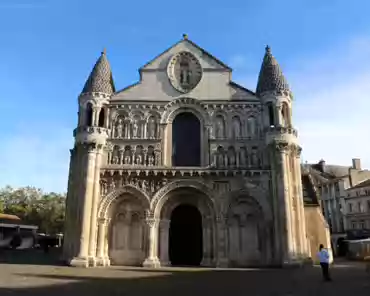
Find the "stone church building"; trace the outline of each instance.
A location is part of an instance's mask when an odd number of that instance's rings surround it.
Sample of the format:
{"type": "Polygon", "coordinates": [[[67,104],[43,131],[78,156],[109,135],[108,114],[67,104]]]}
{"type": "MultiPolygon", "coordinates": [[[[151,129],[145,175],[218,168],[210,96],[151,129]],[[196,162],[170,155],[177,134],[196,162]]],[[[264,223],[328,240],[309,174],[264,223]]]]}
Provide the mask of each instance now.
{"type": "Polygon", "coordinates": [[[232,81],[232,69],[189,39],[184,34],[184,38],[139,69],[140,81],[121,90],[116,91],[110,66],[105,51],[98,59],[79,97],[78,125],[74,131],[75,145],[71,152],[63,252],[63,261],[74,266],[107,266],[111,264],[155,267],[172,265],[191,266],[242,267],[249,266],[280,266],[301,263],[316,253],[316,243],[327,243],[326,224],[320,213],[315,185],[308,174],[301,171],[300,148],[292,119],[292,94],[279,66],[269,47],[266,47],[255,93],[232,81]]]}

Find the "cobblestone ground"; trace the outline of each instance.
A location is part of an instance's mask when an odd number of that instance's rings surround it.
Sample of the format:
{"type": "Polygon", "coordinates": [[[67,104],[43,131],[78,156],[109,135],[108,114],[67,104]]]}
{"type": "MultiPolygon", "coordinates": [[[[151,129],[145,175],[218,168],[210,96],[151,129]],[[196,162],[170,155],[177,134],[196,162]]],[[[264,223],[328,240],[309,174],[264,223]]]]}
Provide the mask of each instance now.
{"type": "Polygon", "coordinates": [[[212,296],[223,295],[229,296],[234,295],[329,295],[370,295],[370,274],[365,272],[365,267],[362,263],[337,262],[331,270],[334,281],[329,283],[322,281],[319,267],[311,267],[300,269],[250,269],[238,270],[169,268],[152,270],[148,269],[116,267],[106,268],[84,269],[53,265],[49,265],[53,260],[47,260],[49,255],[44,255],[44,260],[36,259],[43,255],[29,257],[33,264],[28,264],[21,255],[8,257],[0,253],[0,296],[15,295],[42,296],[47,295],[60,296],[87,295],[91,296],[130,295],[159,295],[163,296],[170,295],[180,296],[187,295],[193,296],[200,295],[212,296]]]}

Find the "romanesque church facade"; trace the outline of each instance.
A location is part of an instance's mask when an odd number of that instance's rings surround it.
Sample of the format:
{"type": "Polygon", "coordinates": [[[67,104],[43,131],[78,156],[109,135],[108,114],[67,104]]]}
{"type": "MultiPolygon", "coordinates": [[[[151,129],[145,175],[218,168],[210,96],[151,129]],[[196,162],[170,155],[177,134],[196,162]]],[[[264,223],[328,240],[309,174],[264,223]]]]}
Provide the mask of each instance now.
{"type": "Polygon", "coordinates": [[[156,267],[174,265],[234,267],[280,265],[302,262],[311,256],[305,215],[300,158],[301,151],[292,119],[292,94],[279,66],[270,49],[266,47],[255,93],[231,81],[232,69],[184,36],[184,38],[139,69],[140,81],[119,91],[115,89],[112,72],[105,51],[98,59],[79,97],[78,125],[74,131],[75,145],[71,153],[67,200],[63,258],[68,264],[78,266],[106,266],[112,264],[156,267]]]}

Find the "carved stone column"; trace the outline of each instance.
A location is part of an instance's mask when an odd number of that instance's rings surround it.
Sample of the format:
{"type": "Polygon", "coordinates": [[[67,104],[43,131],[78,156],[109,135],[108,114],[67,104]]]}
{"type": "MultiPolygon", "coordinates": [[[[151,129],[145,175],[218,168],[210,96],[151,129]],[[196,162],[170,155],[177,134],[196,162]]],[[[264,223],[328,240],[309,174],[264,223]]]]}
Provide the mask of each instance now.
{"type": "Polygon", "coordinates": [[[298,230],[300,238],[300,248],[301,246],[300,254],[304,256],[309,255],[308,248],[307,232],[304,208],[303,191],[302,187],[301,174],[301,170],[300,157],[302,149],[299,146],[295,146],[293,150],[294,164],[294,170],[296,174],[297,182],[296,186],[297,194],[297,204],[298,210],[297,208],[298,218],[299,228],[298,230]]]}
{"type": "Polygon", "coordinates": [[[166,266],[170,265],[169,258],[169,231],[170,221],[168,220],[161,220],[160,223],[160,245],[159,243],[160,251],[160,265],[162,266],[166,266]]]}
{"type": "Polygon", "coordinates": [[[205,217],[202,224],[203,226],[203,258],[201,264],[203,266],[211,266],[212,264],[212,257],[211,259],[212,251],[212,221],[209,217],[205,217]]]}
{"type": "Polygon", "coordinates": [[[293,250],[292,223],[291,214],[292,210],[291,203],[291,197],[289,193],[288,182],[288,178],[287,173],[289,172],[287,168],[287,153],[289,149],[289,145],[283,142],[281,143],[276,143],[275,147],[278,154],[277,163],[278,161],[278,172],[277,179],[278,177],[277,185],[278,191],[279,209],[281,214],[279,218],[281,222],[282,227],[280,228],[283,245],[283,264],[289,264],[293,261],[294,257],[293,250]]]}
{"type": "Polygon", "coordinates": [[[92,126],[98,126],[99,117],[99,113],[100,107],[93,107],[92,118],[92,126]]]}
{"type": "Polygon", "coordinates": [[[216,244],[217,248],[216,247],[217,257],[217,261],[216,263],[217,267],[228,267],[228,260],[226,252],[227,244],[226,225],[226,221],[225,217],[221,216],[222,217],[217,217],[217,240],[216,244]]]}
{"type": "Polygon", "coordinates": [[[147,218],[145,221],[149,229],[148,234],[149,234],[148,238],[149,244],[148,256],[143,263],[143,266],[146,267],[156,268],[160,267],[160,262],[158,258],[158,221],[159,223],[158,219],[151,218],[147,218]]]}
{"type": "Polygon", "coordinates": [[[81,205],[82,206],[81,213],[82,221],[81,225],[80,242],[78,253],[77,257],[73,258],[70,263],[73,266],[88,267],[89,263],[88,261],[89,241],[90,235],[91,213],[93,192],[95,172],[96,146],[96,144],[88,144],[85,149],[87,149],[87,153],[86,158],[84,187],[81,205]]]}
{"type": "Polygon", "coordinates": [[[98,230],[97,251],[96,256],[97,260],[96,261],[97,265],[102,266],[108,266],[110,265],[110,261],[105,251],[105,246],[107,238],[107,235],[108,219],[98,219],[98,230]]]}
{"type": "Polygon", "coordinates": [[[97,227],[97,219],[98,207],[100,199],[100,171],[102,156],[102,147],[100,147],[96,154],[95,169],[94,179],[93,198],[92,203],[90,228],[89,249],[89,261],[91,266],[96,266],[96,261],[97,227]]]}

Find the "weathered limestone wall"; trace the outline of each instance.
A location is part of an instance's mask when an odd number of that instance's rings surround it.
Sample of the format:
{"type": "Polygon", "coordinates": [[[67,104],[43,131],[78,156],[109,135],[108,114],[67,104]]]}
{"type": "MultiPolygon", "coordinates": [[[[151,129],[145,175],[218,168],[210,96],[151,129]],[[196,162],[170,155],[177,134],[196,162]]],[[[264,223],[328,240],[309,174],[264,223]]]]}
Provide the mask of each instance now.
{"type": "Polygon", "coordinates": [[[309,252],[313,262],[317,263],[317,255],[318,249],[320,244],[322,244],[327,248],[331,250],[330,237],[330,233],[329,228],[325,219],[322,214],[319,206],[307,206],[304,208],[306,223],[306,228],[309,244],[309,252]]]}

